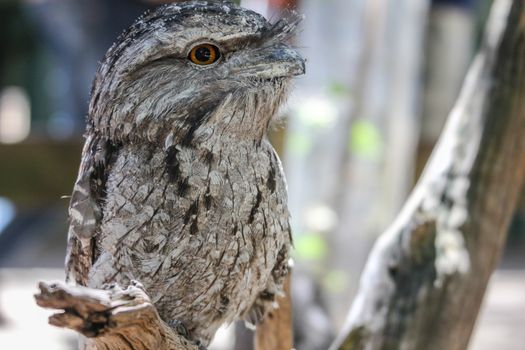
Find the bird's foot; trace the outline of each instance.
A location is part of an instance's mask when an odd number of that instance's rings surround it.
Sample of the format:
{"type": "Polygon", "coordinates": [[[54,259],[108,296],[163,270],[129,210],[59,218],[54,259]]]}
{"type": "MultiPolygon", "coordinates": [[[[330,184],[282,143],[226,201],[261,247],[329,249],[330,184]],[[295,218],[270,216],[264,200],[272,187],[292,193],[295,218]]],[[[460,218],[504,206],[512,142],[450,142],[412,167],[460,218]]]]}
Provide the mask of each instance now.
{"type": "Polygon", "coordinates": [[[174,319],[176,320],[171,320],[166,323],[176,332],[180,335],[188,340],[193,342],[198,348],[200,350],[207,350],[206,346],[203,345],[202,341],[197,339],[197,340],[192,339],[191,335],[187,328],[182,321],[178,320],[174,319]]]}
{"type": "Polygon", "coordinates": [[[189,339],[189,333],[186,327],[182,321],[178,320],[171,320],[167,322],[168,325],[180,335],[188,339],[189,339]]]}
{"type": "Polygon", "coordinates": [[[207,350],[207,348],[202,344],[200,340],[197,340],[195,343],[198,347],[199,350],[207,350]]]}

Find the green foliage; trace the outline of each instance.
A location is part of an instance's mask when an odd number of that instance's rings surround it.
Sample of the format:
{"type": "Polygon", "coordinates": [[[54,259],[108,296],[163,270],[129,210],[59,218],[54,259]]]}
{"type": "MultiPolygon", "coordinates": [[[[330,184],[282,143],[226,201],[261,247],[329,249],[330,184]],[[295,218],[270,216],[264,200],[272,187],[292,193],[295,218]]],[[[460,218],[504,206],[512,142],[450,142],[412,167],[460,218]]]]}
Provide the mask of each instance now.
{"type": "Polygon", "coordinates": [[[358,120],[353,123],[350,134],[349,145],[348,145],[350,152],[356,155],[373,160],[379,159],[382,151],[382,137],[380,132],[374,124],[365,120],[358,120]]]}
{"type": "Polygon", "coordinates": [[[310,234],[306,234],[298,235],[295,239],[294,245],[297,256],[301,259],[315,260],[319,260],[325,257],[327,252],[327,245],[321,234],[312,233],[310,234]]]}

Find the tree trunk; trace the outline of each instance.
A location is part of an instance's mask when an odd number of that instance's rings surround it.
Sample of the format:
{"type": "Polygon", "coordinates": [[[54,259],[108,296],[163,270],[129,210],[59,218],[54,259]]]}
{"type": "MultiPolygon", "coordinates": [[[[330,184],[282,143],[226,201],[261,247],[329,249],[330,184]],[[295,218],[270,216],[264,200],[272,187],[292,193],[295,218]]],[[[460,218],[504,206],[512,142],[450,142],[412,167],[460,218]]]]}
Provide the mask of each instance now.
{"type": "Polygon", "coordinates": [[[375,245],[363,274],[359,291],[348,316],[344,330],[333,345],[332,349],[432,349],[466,350],[488,280],[502,251],[511,217],[517,205],[525,176],[525,30],[525,9],[523,0],[497,0],[493,6],[481,52],[475,59],[465,82],[461,95],[421,179],[397,219],[375,245]]]}

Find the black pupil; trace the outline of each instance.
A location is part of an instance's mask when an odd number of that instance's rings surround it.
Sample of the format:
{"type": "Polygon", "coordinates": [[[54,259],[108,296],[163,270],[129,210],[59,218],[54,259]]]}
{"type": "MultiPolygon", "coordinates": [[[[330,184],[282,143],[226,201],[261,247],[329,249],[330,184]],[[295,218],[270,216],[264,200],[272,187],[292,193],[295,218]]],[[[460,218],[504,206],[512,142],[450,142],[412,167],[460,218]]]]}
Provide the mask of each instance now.
{"type": "Polygon", "coordinates": [[[196,49],[195,56],[196,59],[201,62],[206,62],[210,60],[212,53],[210,48],[208,47],[200,47],[196,49]]]}

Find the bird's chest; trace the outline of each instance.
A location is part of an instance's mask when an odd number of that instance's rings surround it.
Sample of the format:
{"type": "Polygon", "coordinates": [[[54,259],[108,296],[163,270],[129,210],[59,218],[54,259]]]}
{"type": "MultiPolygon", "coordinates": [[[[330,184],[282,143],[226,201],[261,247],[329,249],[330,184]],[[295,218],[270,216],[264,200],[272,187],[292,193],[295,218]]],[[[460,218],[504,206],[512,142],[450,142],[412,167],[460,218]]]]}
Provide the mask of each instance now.
{"type": "Polygon", "coordinates": [[[108,178],[103,218],[97,238],[98,257],[89,275],[89,284],[92,288],[115,282],[125,285],[131,280],[139,280],[145,287],[164,320],[185,320],[187,327],[198,329],[198,325],[211,324],[213,330],[224,321],[231,321],[248,310],[260,293],[273,283],[272,272],[288,254],[290,239],[286,201],[286,186],[281,173],[279,162],[270,146],[252,147],[241,145],[227,149],[218,147],[198,148],[177,147],[167,150],[152,151],[144,146],[121,150],[108,178]]]}
{"type": "Polygon", "coordinates": [[[270,146],[256,148],[252,144],[196,148],[174,146],[167,150],[151,150],[141,146],[122,150],[117,159],[109,176],[106,203],[101,231],[98,236],[99,246],[118,260],[114,262],[130,272],[130,277],[155,280],[159,278],[190,281],[197,274],[211,278],[215,275],[260,264],[270,265],[275,260],[276,250],[283,242],[288,220],[285,187],[276,158],[270,146]],[[192,271],[192,275],[184,276],[185,271],[192,271]]]}

